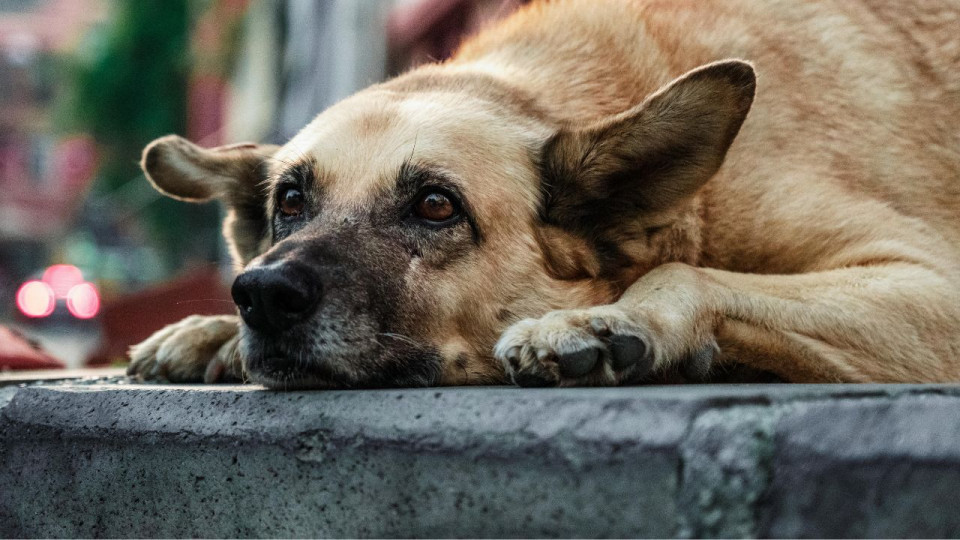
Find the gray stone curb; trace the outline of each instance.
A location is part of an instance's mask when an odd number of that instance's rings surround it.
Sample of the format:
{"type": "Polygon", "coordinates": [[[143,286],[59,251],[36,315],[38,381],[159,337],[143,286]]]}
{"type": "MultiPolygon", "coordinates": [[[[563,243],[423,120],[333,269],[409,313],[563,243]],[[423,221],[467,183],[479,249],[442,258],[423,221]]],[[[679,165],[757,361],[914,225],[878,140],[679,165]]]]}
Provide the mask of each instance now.
{"type": "Polygon", "coordinates": [[[843,385],[693,386],[596,389],[444,388],[436,389],[277,393],[253,386],[61,385],[0,388],[0,537],[197,537],[301,536],[614,537],[789,536],[960,537],[960,386],[843,385]]]}

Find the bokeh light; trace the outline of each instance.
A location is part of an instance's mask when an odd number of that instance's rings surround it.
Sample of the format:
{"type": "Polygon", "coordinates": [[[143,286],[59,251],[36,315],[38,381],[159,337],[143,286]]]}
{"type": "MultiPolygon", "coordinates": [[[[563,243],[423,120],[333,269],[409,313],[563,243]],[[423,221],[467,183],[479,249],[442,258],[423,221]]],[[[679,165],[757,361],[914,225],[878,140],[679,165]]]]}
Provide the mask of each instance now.
{"type": "Polygon", "coordinates": [[[37,280],[25,282],[19,289],[16,296],[16,303],[21,312],[28,317],[35,318],[40,318],[49,316],[54,310],[56,305],[55,294],[52,288],[47,283],[37,280]]]}
{"type": "Polygon", "coordinates": [[[67,264],[55,264],[46,269],[43,274],[42,279],[45,283],[49,284],[57,298],[66,298],[70,289],[79,284],[84,282],[83,276],[80,270],[75,266],[67,264]]]}
{"type": "Polygon", "coordinates": [[[72,287],[67,294],[67,307],[71,314],[80,319],[88,319],[96,316],[99,311],[100,305],[99,293],[91,283],[81,283],[72,287]]]}

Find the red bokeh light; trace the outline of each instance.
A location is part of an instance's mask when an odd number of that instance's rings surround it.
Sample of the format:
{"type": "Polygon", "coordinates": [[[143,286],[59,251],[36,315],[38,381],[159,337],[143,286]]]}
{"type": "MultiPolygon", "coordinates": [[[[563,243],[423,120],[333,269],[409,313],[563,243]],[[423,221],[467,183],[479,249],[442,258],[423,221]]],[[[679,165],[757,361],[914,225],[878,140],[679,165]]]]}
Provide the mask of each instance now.
{"type": "Polygon", "coordinates": [[[42,280],[50,286],[54,292],[56,298],[66,298],[71,288],[84,282],[81,271],[76,266],[65,264],[56,264],[47,268],[42,276],[42,280]]]}
{"type": "Polygon", "coordinates": [[[56,304],[55,294],[53,288],[45,282],[37,280],[25,282],[19,289],[16,296],[16,303],[21,312],[28,317],[37,318],[47,317],[54,311],[56,304]]]}
{"type": "Polygon", "coordinates": [[[99,295],[95,287],[90,283],[85,282],[73,286],[67,294],[67,307],[71,314],[80,319],[88,319],[97,315],[100,307],[100,300],[99,295]]]}

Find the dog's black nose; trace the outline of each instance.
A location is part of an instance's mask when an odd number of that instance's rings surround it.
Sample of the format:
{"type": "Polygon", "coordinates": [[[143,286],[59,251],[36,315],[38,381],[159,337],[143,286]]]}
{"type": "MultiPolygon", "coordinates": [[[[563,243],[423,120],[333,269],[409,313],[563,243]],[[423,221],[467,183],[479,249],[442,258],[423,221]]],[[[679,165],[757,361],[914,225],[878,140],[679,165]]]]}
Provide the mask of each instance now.
{"type": "Polygon", "coordinates": [[[287,264],[276,266],[254,268],[240,274],[233,283],[231,294],[245,323],[253,329],[264,332],[276,332],[281,331],[303,320],[312,314],[320,300],[322,291],[318,279],[304,269],[287,264]]]}

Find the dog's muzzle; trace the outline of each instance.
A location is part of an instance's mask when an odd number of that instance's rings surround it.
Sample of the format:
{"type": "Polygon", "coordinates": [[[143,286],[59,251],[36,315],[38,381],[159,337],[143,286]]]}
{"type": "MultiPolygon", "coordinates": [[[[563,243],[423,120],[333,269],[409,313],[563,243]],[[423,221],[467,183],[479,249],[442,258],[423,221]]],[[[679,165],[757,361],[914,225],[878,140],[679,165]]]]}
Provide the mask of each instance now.
{"type": "Polygon", "coordinates": [[[433,348],[415,341],[410,327],[398,323],[400,293],[407,254],[398,249],[395,258],[383,255],[391,246],[368,245],[359,251],[349,235],[341,237],[280,242],[235,279],[231,292],[243,321],[240,331],[239,351],[249,380],[274,388],[329,388],[382,386],[425,386],[439,381],[442,360],[433,348]]]}

